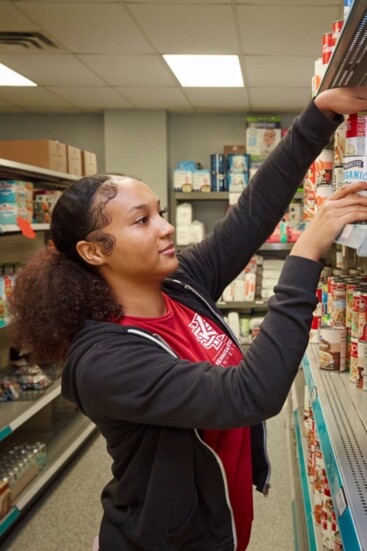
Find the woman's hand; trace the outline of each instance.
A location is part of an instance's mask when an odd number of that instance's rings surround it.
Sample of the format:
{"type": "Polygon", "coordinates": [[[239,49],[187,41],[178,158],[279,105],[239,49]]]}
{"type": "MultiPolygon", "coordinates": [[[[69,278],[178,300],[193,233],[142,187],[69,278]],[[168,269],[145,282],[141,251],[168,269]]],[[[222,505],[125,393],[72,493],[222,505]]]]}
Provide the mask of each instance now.
{"type": "Polygon", "coordinates": [[[364,87],[336,88],[323,91],[314,100],[315,105],[325,114],[332,119],[337,114],[341,115],[355,113],[361,111],[367,110],[367,86],[364,87]]]}
{"type": "Polygon", "coordinates": [[[333,194],[329,199],[324,202],[307,228],[302,234],[294,245],[290,254],[299,256],[319,261],[324,255],[346,224],[356,223],[367,220],[367,192],[365,196],[356,193],[360,191],[367,191],[367,182],[356,182],[358,183],[345,185],[333,194]]]}

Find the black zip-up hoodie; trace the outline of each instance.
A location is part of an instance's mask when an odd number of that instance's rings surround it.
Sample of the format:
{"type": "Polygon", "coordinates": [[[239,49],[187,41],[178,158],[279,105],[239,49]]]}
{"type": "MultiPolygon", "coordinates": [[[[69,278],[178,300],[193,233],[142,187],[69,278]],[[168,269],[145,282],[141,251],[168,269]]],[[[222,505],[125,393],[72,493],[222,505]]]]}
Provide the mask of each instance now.
{"type": "MultiPolygon", "coordinates": [[[[238,366],[224,368],[204,362],[193,363],[179,358],[159,336],[135,327],[124,327],[114,323],[87,321],[70,348],[62,379],[62,395],[75,403],[96,425],[106,440],[108,451],[113,460],[113,479],[102,492],[104,512],[100,534],[100,551],[144,550],[149,551],[228,551],[236,549],[236,534],[224,471],[220,459],[201,439],[200,429],[226,429],[251,425],[253,472],[253,481],[259,491],[267,492],[270,471],[266,456],[264,420],[277,414],[283,405],[307,345],[312,314],[317,302],[315,292],[322,267],[320,263],[296,256],[288,256],[259,334],[238,366]]],[[[178,272],[163,282],[162,288],[169,296],[214,321],[231,339],[236,340],[216,306],[216,302],[225,288],[246,265],[254,253],[269,236],[282,216],[311,163],[326,145],[342,118],[332,121],[320,112],[312,102],[295,122],[279,146],[263,164],[228,215],[216,224],[211,235],[200,244],[186,249],[181,255],[178,272]]]]}

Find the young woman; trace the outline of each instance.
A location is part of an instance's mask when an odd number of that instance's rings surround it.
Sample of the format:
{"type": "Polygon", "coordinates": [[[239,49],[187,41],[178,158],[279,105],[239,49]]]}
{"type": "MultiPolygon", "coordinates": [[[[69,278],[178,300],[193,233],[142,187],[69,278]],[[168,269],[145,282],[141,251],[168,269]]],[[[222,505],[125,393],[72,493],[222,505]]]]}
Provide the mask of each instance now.
{"type": "Polygon", "coordinates": [[[289,254],[260,332],[246,356],[215,305],[224,288],[234,279],[269,235],[283,215],[308,167],[329,141],[345,113],[367,109],[367,88],[330,90],[319,95],[296,120],[281,143],[261,167],[238,201],[201,244],[187,248],[176,257],[173,241],[174,228],[165,220],[158,198],[142,181],[116,174],[83,178],[65,191],[53,211],[51,234],[55,250],[45,249],[33,258],[18,277],[11,302],[13,344],[40,360],[64,360],[62,395],[75,403],[94,422],[106,440],[113,463],[113,478],[101,494],[104,512],[100,533],[100,550],[244,551],[249,541],[252,518],[252,484],[264,494],[268,493],[270,470],[265,447],[265,419],[277,414],[283,405],[307,345],[312,314],[317,301],[315,293],[322,266],[319,261],[345,224],[367,219],[367,198],[356,192],[367,189],[367,182],[344,187],[327,201],[289,254]]]}

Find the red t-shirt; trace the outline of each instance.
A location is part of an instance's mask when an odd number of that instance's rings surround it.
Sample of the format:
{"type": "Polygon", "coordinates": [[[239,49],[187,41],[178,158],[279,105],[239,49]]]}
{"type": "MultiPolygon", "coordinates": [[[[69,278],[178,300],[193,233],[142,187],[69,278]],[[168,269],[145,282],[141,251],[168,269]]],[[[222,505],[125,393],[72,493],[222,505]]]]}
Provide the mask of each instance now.
{"type": "MultiPolygon", "coordinates": [[[[131,325],[143,328],[159,335],[166,341],[180,358],[194,362],[207,361],[214,365],[231,366],[237,366],[242,358],[242,353],[234,343],[211,321],[201,316],[182,304],[171,299],[164,294],[168,314],[158,318],[124,317],[117,322],[123,325],[131,325]]],[[[253,516],[252,474],[250,428],[246,427],[237,429],[223,430],[202,430],[204,441],[214,450],[221,460],[226,474],[229,495],[235,522],[238,542],[237,551],[245,551],[249,541],[253,516]]]]}

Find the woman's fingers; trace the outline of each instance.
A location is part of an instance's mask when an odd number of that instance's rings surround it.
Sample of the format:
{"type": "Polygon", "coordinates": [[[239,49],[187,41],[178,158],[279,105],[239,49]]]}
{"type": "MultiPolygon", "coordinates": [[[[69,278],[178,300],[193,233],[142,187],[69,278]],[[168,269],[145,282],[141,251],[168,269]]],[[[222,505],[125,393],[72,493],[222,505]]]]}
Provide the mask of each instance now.
{"type": "Polygon", "coordinates": [[[330,200],[335,200],[340,199],[349,195],[353,193],[356,193],[360,191],[367,191],[367,182],[360,181],[352,184],[346,184],[344,185],[335,192],[333,193],[329,199],[330,200]]]}

